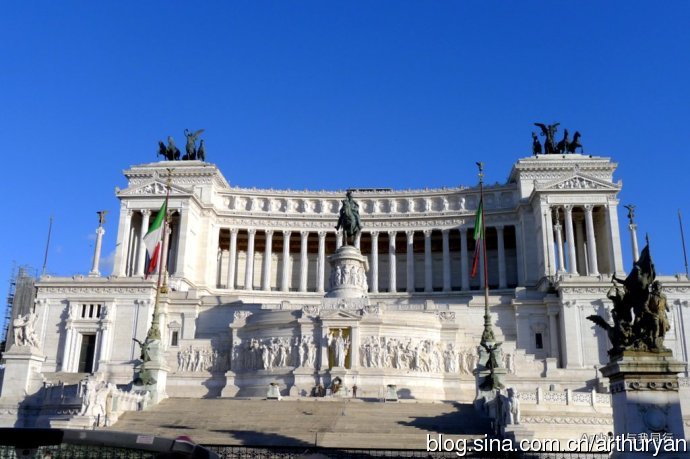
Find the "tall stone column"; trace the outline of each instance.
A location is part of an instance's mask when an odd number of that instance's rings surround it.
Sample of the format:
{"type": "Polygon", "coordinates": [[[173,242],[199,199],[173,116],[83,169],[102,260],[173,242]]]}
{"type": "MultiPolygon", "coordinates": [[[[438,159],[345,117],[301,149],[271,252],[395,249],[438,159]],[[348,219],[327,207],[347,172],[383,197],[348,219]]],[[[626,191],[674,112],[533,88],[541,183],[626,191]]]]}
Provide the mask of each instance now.
{"type": "Polygon", "coordinates": [[[230,228],[230,244],[228,265],[228,269],[227,288],[231,290],[235,289],[236,275],[237,253],[237,242],[238,228],[230,228]]]}
{"type": "Polygon", "coordinates": [[[593,220],[593,206],[589,204],[584,206],[585,210],[585,220],[587,236],[587,242],[589,265],[589,275],[595,276],[599,275],[597,259],[597,250],[595,238],[595,234],[593,220]]]}
{"type": "Polygon", "coordinates": [[[309,232],[307,231],[301,231],[300,234],[301,238],[300,267],[300,279],[299,292],[306,292],[307,290],[308,259],[308,245],[307,247],[309,232]]]}
{"type": "MultiPolygon", "coordinates": [[[[207,244],[206,277],[206,284],[210,287],[217,288],[219,281],[219,257],[220,253],[219,240],[219,236],[220,228],[215,224],[211,223],[209,226],[209,234],[207,244]]],[[[161,258],[162,262],[160,264],[161,268],[164,268],[164,263],[167,259],[166,255],[161,253],[161,258]]],[[[167,244],[163,246],[167,249],[169,246],[167,244]]],[[[165,228],[169,228],[167,224],[165,228]]]]}
{"type": "Polygon", "coordinates": [[[443,261],[443,291],[447,292],[451,291],[451,276],[450,255],[449,232],[448,228],[447,229],[442,230],[442,239],[443,261]]]}
{"type": "Polygon", "coordinates": [[[262,277],[262,289],[265,291],[271,291],[271,282],[272,260],[272,246],[273,230],[265,230],[265,242],[264,259],[262,277]]]}
{"type": "Polygon", "coordinates": [[[620,232],[617,209],[618,200],[610,199],[606,206],[606,219],[608,234],[609,246],[609,250],[611,273],[624,273],[624,269],[621,250],[620,232]]]}
{"type": "Polygon", "coordinates": [[[634,223],[630,223],[628,226],[630,233],[632,248],[632,252],[633,262],[636,262],[639,258],[639,252],[637,236],[636,230],[638,226],[634,223]]]}
{"type": "Polygon", "coordinates": [[[461,246],[461,289],[465,291],[470,289],[469,279],[468,256],[467,231],[466,227],[460,228],[461,246]]]}
{"type": "Polygon", "coordinates": [[[519,286],[524,286],[526,283],[526,273],[525,275],[526,268],[526,264],[524,246],[524,238],[523,223],[520,215],[520,220],[514,225],[516,242],[517,273],[517,282],[519,286]]]}
{"type": "Polygon", "coordinates": [[[139,245],[137,268],[136,274],[140,276],[145,276],[145,271],[146,248],[143,242],[143,238],[148,231],[150,214],[151,214],[151,211],[147,209],[141,210],[142,218],[140,229],[140,235],[141,241],[139,245]]]}
{"type": "MultiPolygon", "coordinates": [[[[170,243],[170,238],[172,231],[169,225],[167,225],[163,236],[164,237],[164,241],[161,248],[162,252],[161,255],[161,259],[160,268],[167,279],[168,273],[168,265],[169,259],[168,259],[170,243]]],[[[218,238],[218,233],[216,228],[215,235],[216,233],[216,241],[218,238]]],[[[215,281],[212,285],[216,285],[215,281]]]]}
{"type": "Polygon", "coordinates": [[[253,279],[254,257],[254,249],[256,229],[251,228],[247,230],[248,234],[247,253],[246,265],[245,272],[245,290],[253,290],[253,279]]]}
{"type": "Polygon", "coordinates": [[[102,242],[102,238],[105,232],[104,228],[101,226],[99,226],[96,231],[96,239],[93,259],[91,271],[89,272],[89,276],[100,276],[99,266],[101,251],[102,242]]]}
{"type": "Polygon", "coordinates": [[[406,235],[407,239],[406,243],[407,247],[407,254],[406,267],[407,271],[406,282],[406,289],[408,293],[414,293],[415,289],[414,257],[414,231],[410,230],[406,231],[406,235]]]}
{"type": "Polygon", "coordinates": [[[554,230],[556,239],[556,244],[558,259],[558,268],[557,272],[561,273],[565,271],[565,264],[563,246],[562,231],[562,227],[558,220],[554,226],[554,230]]]}
{"type": "Polygon", "coordinates": [[[583,275],[587,275],[588,271],[586,248],[584,237],[584,215],[579,215],[573,218],[574,224],[575,239],[577,258],[577,267],[578,273],[582,273],[583,275]]]}
{"type": "Polygon", "coordinates": [[[573,275],[577,275],[577,260],[574,235],[572,213],[573,205],[564,205],[565,213],[565,221],[566,239],[568,254],[568,272],[573,275]]]}
{"type": "Polygon", "coordinates": [[[281,286],[281,290],[285,292],[289,291],[289,273],[290,251],[290,243],[291,231],[283,231],[283,252],[282,267],[281,286]]]}
{"type": "Polygon", "coordinates": [[[432,281],[433,281],[431,245],[431,238],[432,230],[423,230],[424,237],[425,249],[424,267],[425,273],[425,292],[432,292],[433,288],[432,281]]]}
{"type": "Polygon", "coordinates": [[[193,258],[194,249],[188,246],[189,213],[190,214],[188,202],[183,201],[178,209],[179,215],[178,246],[175,264],[175,272],[178,277],[187,277],[187,271],[185,267],[188,253],[190,254],[190,258],[193,258]]]}
{"type": "Polygon", "coordinates": [[[497,232],[498,260],[499,288],[503,289],[507,287],[506,263],[505,256],[505,249],[504,226],[499,224],[496,228],[497,232]]]}
{"type": "Polygon", "coordinates": [[[121,207],[121,212],[119,225],[118,240],[117,242],[118,248],[114,265],[113,276],[126,276],[126,268],[129,250],[129,241],[131,221],[133,212],[127,208],[121,207]]]}
{"type": "Polygon", "coordinates": [[[549,276],[553,274],[557,269],[554,250],[553,224],[551,216],[551,207],[543,201],[542,206],[542,225],[544,225],[544,230],[542,233],[545,240],[544,255],[544,266],[545,274],[549,276]]]}
{"type": "MultiPolygon", "coordinates": [[[[320,294],[324,292],[325,268],[325,243],[326,231],[318,231],[318,248],[317,271],[317,290],[320,294]]],[[[360,232],[356,235],[359,236],[360,232]]]]}
{"type": "Polygon", "coordinates": [[[396,247],[396,242],[395,240],[397,232],[395,231],[388,231],[389,241],[389,292],[397,292],[396,271],[396,255],[395,251],[396,247]]]}
{"type": "Polygon", "coordinates": [[[378,293],[379,289],[378,284],[378,239],[379,233],[376,231],[371,231],[371,258],[370,287],[372,293],[378,293]]]}

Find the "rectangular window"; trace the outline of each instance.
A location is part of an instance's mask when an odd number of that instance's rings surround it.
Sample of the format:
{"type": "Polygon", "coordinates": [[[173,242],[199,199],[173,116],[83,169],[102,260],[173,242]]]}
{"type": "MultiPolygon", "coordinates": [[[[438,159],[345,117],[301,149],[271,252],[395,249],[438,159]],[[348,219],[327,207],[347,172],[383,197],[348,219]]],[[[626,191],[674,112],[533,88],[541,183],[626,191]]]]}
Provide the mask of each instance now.
{"type": "Polygon", "coordinates": [[[178,346],[178,336],[179,332],[177,331],[172,331],[171,338],[171,346],[178,346]]]}
{"type": "Polygon", "coordinates": [[[543,338],[542,333],[536,333],[535,335],[535,339],[536,349],[543,349],[543,338]]]}

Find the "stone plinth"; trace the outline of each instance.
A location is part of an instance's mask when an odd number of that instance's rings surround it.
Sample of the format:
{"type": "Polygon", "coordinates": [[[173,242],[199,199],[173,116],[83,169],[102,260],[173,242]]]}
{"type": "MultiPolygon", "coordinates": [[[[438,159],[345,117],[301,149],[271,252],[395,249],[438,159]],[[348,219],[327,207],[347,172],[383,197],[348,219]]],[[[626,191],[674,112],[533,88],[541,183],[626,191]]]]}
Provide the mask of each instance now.
{"type": "Polygon", "coordinates": [[[41,372],[42,368],[42,364],[45,360],[45,356],[37,349],[31,346],[20,346],[15,344],[3,356],[5,364],[4,376],[1,395],[4,400],[21,400],[39,390],[42,384],[41,372]]]}
{"type": "MultiPolygon", "coordinates": [[[[617,438],[644,435],[651,439],[653,435],[670,435],[674,439],[685,439],[685,434],[679,396],[678,373],[685,372],[686,364],[674,359],[670,351],[659,353],[625,351],[623,354],[600,369],[603,375],[609,378],[614,422],[614,434],[617,438]]],[[[653,457],[675,458],[687,457],[687,452],[661,453],[655,456],[654,446],[650,443],[646,452],[631,451],[635,446],[625,443],[623,449],[615,452],[613,457],[619,459],[653,457]]]]}
{"type": "Polygon", "coordinates": [[[148,372],[155,382],[145,387],[150,393],[150,397],[151,405],[155,405],[164,399],[168,397],[166,392],[167,380],[167,376],[170,370],[165,361],[164,356],[164,352],[162,348],[162,343],[158,340],[153,340],[149,346],[149,352],[150,360],[141,364],[141,369],[148,372]]]}
{"type": "Polygon", "coordinates": [[[329,281],[329,287],[326,298],[362,298],[367,296],[368,287],[366,274],[368,270],[368,265],[367,258],[362,255],[359,249],[353,246],[346,245],[341,247],[332,255],[327,258],[331,266],[331,273],[329,281]]]}

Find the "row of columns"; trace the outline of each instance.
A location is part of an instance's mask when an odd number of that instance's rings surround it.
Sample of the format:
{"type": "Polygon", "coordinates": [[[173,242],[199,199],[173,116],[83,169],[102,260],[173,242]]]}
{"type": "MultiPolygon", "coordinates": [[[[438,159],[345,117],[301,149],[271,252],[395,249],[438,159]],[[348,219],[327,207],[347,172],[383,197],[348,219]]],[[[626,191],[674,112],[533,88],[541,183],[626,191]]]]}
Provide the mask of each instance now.
{"type": "Polygon", "coordinates": [[[595,206],[590,204],[580,205],[584,212],[584,229],[585,233],[583,236],[581,224],[574,222],[573,214],[574,206],[570,204],[560,206],[553,206],[549,209],[553,212],[555,222],[552,226],[556,247],[556,266],[557,272],[569,273],[573,275],[584,274],[591,276],[596,276],[600,274],[600,267],[598,257],[598,239],[605,236],[609,251],[608,269],[613,273],[619,271],[622,267],[622,260],[616,235],[618,234],[618,223],[615,205],[611,204],[604,206],[606,214],[606,229],[605,234],[596,234],[593,214],[595,206]],[[560,223],[559,211],[562,207],[564,212],[565,242],[563,238],[563,229],[560,223]],[[583,273],[578,272],[578,263],[583,267],[583,273]],[[566,267],[566,257],[568,262],[566,267]]]}
{"type": "MultiPolygon", "coordinates": [[[[253,290],[256,229],[251,228],[246,230],[248,235],[244,276],[244,285],[246,290],[253,290]]],[[[308,245],[309,231],[300,231],[299,292],[308,292],[308,245]]],[[[451,291],[451,263],[449,229],[442,229],[442,289],[446,292],[451,291]]],[[[369,285],[371,293],[379,293],[379,261],[378,244],[380,232],[371,230],[371,259],[369,285]]],[[[433,230],[424,230],[424,292],[433,292],[433,269],[431,236],[433,230]]],[[[261,278],[261,290],[267,291],[271,290],[272,252],[273,230],[265,230],[265,245],[264,260],[261,278]]],[[[387,231],[389,245],[388,252],[389,292],[397,292],[397,270],[396,241],[397,231],[387,231]]],[[[289,272],[291,231],[286,230],[281,232],[283,237],[282,256],[282,272],[278,289],[287,293],[290,286],[289,272]]],[[[415,288],[414,231],[406,231],[407,253],[406,272],[406,292],[413,293],[415,288]]],[[[326,258],[325,249],[327,231],[318,231],[318,246],[316,288],[317,292],[324,292],[326,258]]],[[[237,254],[237,246],[238,228],[230,228],[229,260],[226,288],[235,289],[237,254]]],[[[498,268],[499,288],[507,288],[507,277],[504,230],[504,226],[496,226],[498,245],[498,268]]],[[[461,290],[470,290],[470,282],[468,265],[467,228],[460,228],[461,242],[460,259],[461,290]]],[[[342,235],[336,232],[336,247],[342,246],[342,235]]],[[[354,240],[355,247],[360,248],[361,232],[354,240]]],[[[480,272],[480,285],[483,281],[483,268],[480,272]]]]}

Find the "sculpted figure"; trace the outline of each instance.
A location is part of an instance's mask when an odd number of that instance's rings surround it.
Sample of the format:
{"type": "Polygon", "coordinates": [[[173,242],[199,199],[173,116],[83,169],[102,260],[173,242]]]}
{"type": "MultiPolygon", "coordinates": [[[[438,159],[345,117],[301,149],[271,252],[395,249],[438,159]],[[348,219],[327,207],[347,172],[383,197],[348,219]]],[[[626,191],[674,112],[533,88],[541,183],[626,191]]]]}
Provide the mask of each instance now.
{"type": "Polygon", "coordinates": [[[345,362],[347,353],[349,349],[349,339],[345,339],[342,335],[342,330],[338,329],[338,335],[334,337],[331,332],[329,335],[329,341],[334,353],[335,363],[334,361],[336,367],[345,367],[345,362]]]}
{"type": "Polygon", "coordinates": [[[555,123],[551,125],[547,125],[540,123],[534,123],[534,125],[540,127],[542,131],[541,135],[545,137],[544,148],[546,154],[551,154],[556,153],[556,149],[555,136],[558,127],[561,123],[555,123]]]}
{"type": "Polygon", "coordinates": [[[350,239],[354,240],[355,235],[360,232],[362,227],[361,224],[359,212],[359,205],[352,197],[352,191],[347,191],[345,199],[341,201],[341,208],[339,214],[339,219],[335,228],[339,231],[342,226],[346,236],[345,241],[346,245],[350,239]]]}
{"type": "Polygon", "coordinates": [[[520,424],[520,409],[519,400],[513,388],[508,388],[507,391],[508,396],[507,398],[507,402],[504,406],[505,410],[505,424],[520,424]]]}
{"type": "Polygon", "coordinates": [[[192,132],[187,129],[185,129],[184,133],[186,137],[186,153],[182,159],[185,160],[195,160],[197,156],[196,147],[196,141],[199,135],[205,131],[202,129],[192,132]]]}
{"type": "Polygon", "coordinates": [[[576,131],[574,135],[573,141],[568,145],[567,149],[568,153],[575,153],[578,147],[579,149],[580,147],[580,153],[584,153],[582,144],[580,143],[580,139],[581,135],[579,131],[576,131]]]}
{"type": "Polygon", "coordinates": [[[557,146],[556,147],[558,153],[560,154],[565,153],[567,152],[570,145],[569,134],[567,129],[564,129],[564,136],[562,140],[558,142],[557,146]]]}
{"type": "Polygon", "coordinates": [[[532,132],[532,141],[533,139],[532,147],[533,153],[534,155],[538,155],[542,153],[542,147],[540,142],[539,142],[537,134],[534,132],[532,132]]]}

